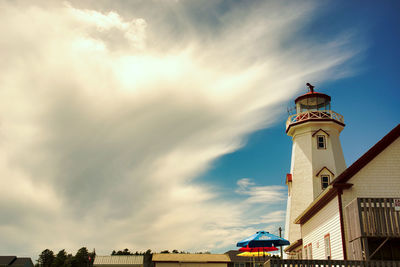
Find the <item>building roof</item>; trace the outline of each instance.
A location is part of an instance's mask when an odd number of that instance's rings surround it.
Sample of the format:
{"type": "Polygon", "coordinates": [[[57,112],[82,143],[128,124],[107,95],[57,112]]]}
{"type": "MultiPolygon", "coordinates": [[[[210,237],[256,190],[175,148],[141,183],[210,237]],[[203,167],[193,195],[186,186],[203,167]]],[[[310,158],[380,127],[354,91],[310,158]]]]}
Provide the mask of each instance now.
{"type": "Polygon", "coordinates": [[[296,103],[301,100],[306,98],[313,97],[317,97],[315,96],[322,97],[328,99],[328,101],[331,101],[331,97],[328,95],[321,93],[317,92],[313,91],[315,92],[307,92],[307,93],[300,96],[295,99],[295,103],[296,103]]]}
{"type": "Polygon", "coordinates": [[[16,256],[0,256],[0,265],[8,265],[12,263],[16,258],[16,256]]]}
{"type": "Polygon", "coordinates": [[[143,255],[114,255],[110,256],[96,256],[93,264],[96,265],[143,265],[143,261],[144,257],[143,255]]]}
{"type": "Polygon", "coordinates": [[[350,188],[352,184],[347,183],[355,174],[371,161],[380,153],[398,138],[400,137],[400,124],[399,124],[393,129],[355,162],[332,181],[328,188],[325,189],[295,220],[295,224],[303,224],[315,214],[328,203],[332,199],[337,195],[338,190],[350,188]]]}
{"type": "Polygon", "coordinates": [[[301,239],[296,240],[295,242],[293,242],[288,246],[283,250],[287,253],[290,252],[297,248],[303,244],[303,240],[301,239]]]}
{"type": "Polygon", "coordinates": [[[188,254],[168,253],[170,254],[164,253],[158,253],[153,255],[152,261],[155,262],[215,262],[227,263],[231,261],[230,260],[229,256],[225,254],[188,254]]]}
{"type": "Polygon", "coordinates": [[[32,261],[31,258],[25,257],[23,258],[19,258],[15,259],[15,261],[10,265],[12,266],[19,267],[34,266],[32,261]]]}
{"type": "Polygon", "coordinates": [[[332,184],[343,183],[347,182],[353,176],[373,159],[393,142],[400,136],[400,124],[399,124],[392,130],[372,147],[363,155],[349,167],[344,171],[336,178],[332,182],[332,184]]]}

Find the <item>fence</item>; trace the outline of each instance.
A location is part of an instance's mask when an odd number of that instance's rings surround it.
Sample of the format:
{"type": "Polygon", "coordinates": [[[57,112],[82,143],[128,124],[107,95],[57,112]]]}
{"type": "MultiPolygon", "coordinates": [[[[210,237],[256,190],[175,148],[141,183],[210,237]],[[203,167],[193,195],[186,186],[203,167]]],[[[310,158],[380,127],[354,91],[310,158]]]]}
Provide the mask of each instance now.
{"type": "Polygon", "coordinates": [[[400,211],[395,210],[394,198],[357,198],[346,207],[349,230],[349,242],[360,237],[400,237],[400,211]]]}

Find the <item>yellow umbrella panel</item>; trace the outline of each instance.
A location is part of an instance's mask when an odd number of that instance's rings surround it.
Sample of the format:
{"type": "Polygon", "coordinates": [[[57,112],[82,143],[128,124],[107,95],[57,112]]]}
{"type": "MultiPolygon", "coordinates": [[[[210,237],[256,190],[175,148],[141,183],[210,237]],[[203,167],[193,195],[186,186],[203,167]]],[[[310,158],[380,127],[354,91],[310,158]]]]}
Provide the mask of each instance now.
{"type": "Polygon", "coordinates": [[[244,252],[237,254],[237,256],[250,257],[255,257],[266,256],[270,256],[271,254],[264,251],[259,251],[261,252],[244,252]]]}

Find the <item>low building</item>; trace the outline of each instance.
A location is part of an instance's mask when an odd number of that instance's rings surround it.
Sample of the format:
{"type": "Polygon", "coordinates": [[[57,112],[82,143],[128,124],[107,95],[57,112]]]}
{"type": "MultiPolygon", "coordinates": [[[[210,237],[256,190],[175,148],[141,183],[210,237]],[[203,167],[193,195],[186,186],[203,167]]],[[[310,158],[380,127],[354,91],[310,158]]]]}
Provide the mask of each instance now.
{"type": "Polygon", "coordinates": [[[7,256],[0,256],[0,267],[12,266],[15,267],[32,267],[34,266],[32,261],[31,258],[25,257],[7,256]]]}
{"type": "Polygon", "coordinates": [[[128,267],[143,267],[144,263],[144,256],[142,255],[113,255],[111,256],[96,256],[93,265],[95,267],[123,267],[121,266],[128,267]]]}
{"type": "Polygon", "coordinates": [[[229,256],[225,254],[176,254],[172,253],[170,254],[166,254],[160,253],[162,254],[153,254],[152,260],[155,266],[153,267],[227,267],[230,260],[229,256]]]}

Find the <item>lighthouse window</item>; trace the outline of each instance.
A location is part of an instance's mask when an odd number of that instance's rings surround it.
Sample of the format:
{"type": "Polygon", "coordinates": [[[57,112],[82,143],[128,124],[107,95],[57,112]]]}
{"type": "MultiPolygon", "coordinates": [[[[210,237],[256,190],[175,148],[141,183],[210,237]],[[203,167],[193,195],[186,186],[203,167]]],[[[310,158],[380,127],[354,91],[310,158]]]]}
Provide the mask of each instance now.
{"type": "Polygon", "coordinates": [[[330,180],[330,179],[329,175],[322,175],[321,178],[321,186],[323,190],[329,186],[330,180]]]}
{"type": "Polygon", "coordinates": [[[326,145],[325,136],[321,135],[318,135],[317,138],[317,148],[320,149],[326,149],[326,145]]]}

